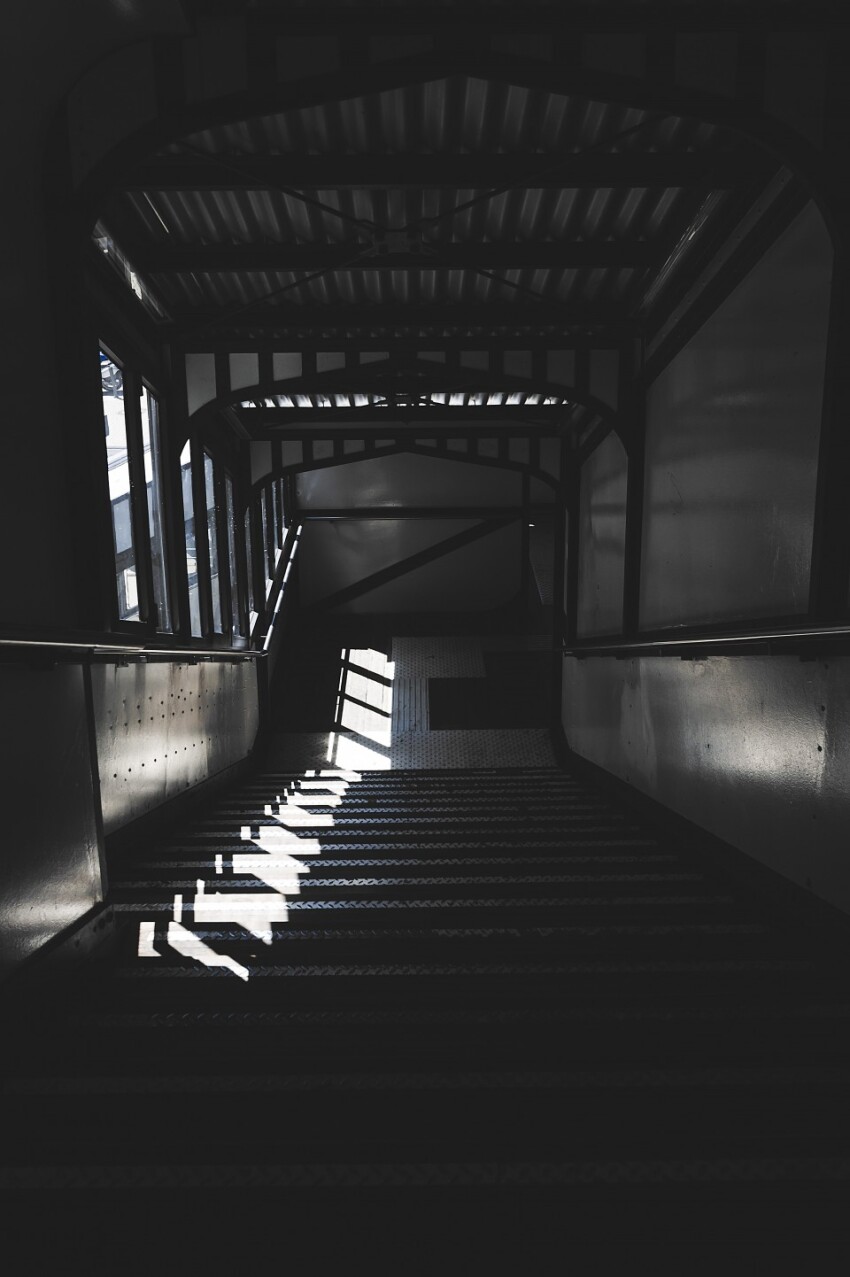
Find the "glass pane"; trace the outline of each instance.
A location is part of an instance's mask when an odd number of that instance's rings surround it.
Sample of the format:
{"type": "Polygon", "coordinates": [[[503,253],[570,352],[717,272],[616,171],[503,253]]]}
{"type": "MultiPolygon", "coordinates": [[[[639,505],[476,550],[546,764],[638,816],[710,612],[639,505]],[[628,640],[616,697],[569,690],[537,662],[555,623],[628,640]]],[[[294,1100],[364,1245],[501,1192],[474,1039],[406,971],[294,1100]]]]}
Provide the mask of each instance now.
{"type": "Polygon", "coordinates": [[[253,570],[253,557],[251,512],[250,508],[245,511],[244,526],[247,589],[248,597],[249,625],[252,629],[256,615],[255,606],[253,570]]]}
{"type": "Polygon", "coordinates": [[[171,623],[165,550],[161,442],[159,404],[156,398],[143,386],[142,399],[142,432],[150,541],[150,549],[155,603],[157,612],[157,629],[161,632],[171,632],[171,623]]]}
{"type": "Polygon", "coordinates": [[[231,602],[232,634],[237,635],[243,634],[243,627],[241,615],[237,559],[237,539],[238,529],[236,523],[233,482],[230,476],[226,474],[225,479],[226,513],[226,519],[228,542],[228,552],[231,589],[231,602]]]}
{"type": "Polygon", "coordinates": [[[120,247],[116,244],[110,233],[101,221],[95,225],[92,237],[96,245],[134,293],[157,318],[167,318],[166,312],[151,291],[147,283],[136,274],[120,247]]]}
{"type": "Polygon", "coordinates": [[[272,482],[270,486],[273,515],[273,541],[275,553],[274,558],[276,563],[281,545],[280,528],[281,516],[278,487],[277,482],[272,482]]]}
{"type": "Polygon", "coordinates": [[[272,583],[271,579],[273,570],[269,549],[270,541],[269,514],[269,502],[267,489],[265,487],[261,493],[260,501],[263,545],[263,561],[265,570],[266,586],[266,596],[268,597],[272,583]]]}
{"type": "Polygon", "coordinates": [[[214,466],[212,457],[204,453],[204,475],[210,570],[211,597],[213,620],[213,628],[216,633],[223,633],[223,628],[219,571],[219,556],[217,530],[217,515],[215,499],[214,466]]]}
{"type": "Polygon", "coordinates": [[[100,358],[105,439],[115,559],[118,615],[121,620],[139,620],[139,613],[136,574],[137,559],[133,533],[128,448],[124,399],[123,371],[101,349],[100,358]]]}
{"type": "Polygon", "coordinates": [[[194,509],[194,501],[192,489],[192,469],[191,446],[188,440],[180,456],[181,470],[181,479],[184,515],[184,530],[188,583],[191,635],[195,637],[201,637],[203,633],[201,621],[197,566],[194,509]]]}

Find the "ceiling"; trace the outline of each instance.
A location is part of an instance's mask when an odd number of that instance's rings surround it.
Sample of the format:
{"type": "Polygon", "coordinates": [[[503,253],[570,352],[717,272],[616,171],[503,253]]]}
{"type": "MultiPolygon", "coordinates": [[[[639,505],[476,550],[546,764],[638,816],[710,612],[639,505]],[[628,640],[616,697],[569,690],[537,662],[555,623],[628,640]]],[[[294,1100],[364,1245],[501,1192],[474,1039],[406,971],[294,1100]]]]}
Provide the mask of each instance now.
{"type": "MultiPolygon", "coordinates": [[[[528,348],[555,338],[614,344],[652,327],[677,282],[739,217],[777,167],[733,131],[699,121],[461,73],[397,88],[224,123],[187,134],[125,166],[100,211],[97,236],[116,261],[130,263],[166,337],[187,349],[287,349],[286,343],[373,343],[414,352],[423,341],[481,347],[520,341],[528,348]]],[[[431,395],[464,391],[454,403],[462,413],[487,405],[486,395],[518,389],[480,376],[454,384],[418,384],[414,359],[387,385],[387,371],[360,369],[350,385],[337,375],[333,391],[368,409],[397,392],[408,406],[441,403],[431,395]]],[[[312,386],[297,407],[321,407],[312,386]]]]}

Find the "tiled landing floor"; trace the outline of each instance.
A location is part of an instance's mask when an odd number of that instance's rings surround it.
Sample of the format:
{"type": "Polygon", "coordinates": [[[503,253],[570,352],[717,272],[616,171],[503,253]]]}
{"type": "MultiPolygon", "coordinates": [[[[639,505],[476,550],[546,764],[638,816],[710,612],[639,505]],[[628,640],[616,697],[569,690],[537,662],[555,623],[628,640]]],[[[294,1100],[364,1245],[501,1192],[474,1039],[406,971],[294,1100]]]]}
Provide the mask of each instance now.
{"type": "Polygon", "coordinates": [[[391,656],[372,648],[346,649],[341,667],[336,730],[278,733],[273,740],[267,766],[282,771],[329,767],[379,769],[551,766],[555,761],[547,728],[432,730],[429,720],[429,679],[485,678],[485,651],[539,651],[549,646],[548,636],[523,636],[399,637],[392,640],[391,656]]]}

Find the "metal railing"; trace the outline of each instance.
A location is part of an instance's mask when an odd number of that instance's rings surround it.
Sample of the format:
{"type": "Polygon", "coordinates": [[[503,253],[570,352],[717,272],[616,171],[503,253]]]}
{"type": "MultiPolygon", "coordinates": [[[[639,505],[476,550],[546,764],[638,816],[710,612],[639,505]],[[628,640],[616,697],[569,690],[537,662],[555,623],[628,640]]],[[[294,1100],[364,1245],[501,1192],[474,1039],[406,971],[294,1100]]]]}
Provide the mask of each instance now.
{"type": "Polygon", "coordinates": [[[819,627],[782,627],[744,632],[706,635],[690,634],[629,640],[608,639],[599,641],[587,640],[562,645],[562,653],[579,659],[598,656],[621,657],[644,655],[662,655],[696,656],[700,653],[743,654],[796,652],[802,649],[850,646],[850,626],[823,626],[819,627]]]}
{"type": "Polygon", "coordinates": [[[236,661],[261,658],[264,652],[248,648],[202,648],[192,647],[176,648],[131,641],[117,641],[112,637],[88,636],[73,632],[46,637],[30,633],[0,636],[0,656],[24,653],[51,655],[58,659],[76,659],[87,655],[142,660],[154,658],[181,658],[187,661],[208,660],[236,661]]]}
{"type": "Polygon", "coordinates": [[[270,649],[288,585],[292,574],[302,535],[302,524],[298,523],[292,525],[288,530],[276,568],[272,586],[267,597],[263,613],[253,630],[253,637],[258,644],[263,655],[267,655],[270,649]]]}

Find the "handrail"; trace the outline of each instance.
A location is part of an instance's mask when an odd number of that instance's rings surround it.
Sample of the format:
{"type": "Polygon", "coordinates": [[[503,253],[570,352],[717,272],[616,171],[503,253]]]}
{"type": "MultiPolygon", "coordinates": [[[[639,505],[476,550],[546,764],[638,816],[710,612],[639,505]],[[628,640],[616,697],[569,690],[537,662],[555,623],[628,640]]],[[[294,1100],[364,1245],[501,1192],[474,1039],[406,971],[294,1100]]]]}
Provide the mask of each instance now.
{"type": "Polygon", "coordinates": [[[275,627],[298,550],[303,529],[303,525],[299,522],[292,525],[288,531],[275,571],[272,588],[267,598],[263,615],[264,635],[257,633],[257,641],[262,640],[262,654],[267,655],[270,649],[275,627]]]}
{"type": "Polygon", "coordinates": [[[811,643],[838,642],[850,642],[850,626],[829,626],[827,627],[790,628],[710,635],[684,635],[679,637],[572,643],[562,645],[562,654],[582,658],[594,656],[660,655],[700,649],[739,651],[747,648],[769,646],[773,644],[794,647],[807,646],[811,643]]]}
{"type": "Polygon", "coordinates": [[[170,657],[182,657],[188,659],[229,660],[256,659],[264,656],[263,652],[248,648],[171,648],[131,642],[122,643],[106,641],[94,638],[87,640],[59,637],[53,639],[0,636],[0,649],[18,649],[51,652],[87,653],[93,655],[144,658],[161,656],[170,657]]]}

